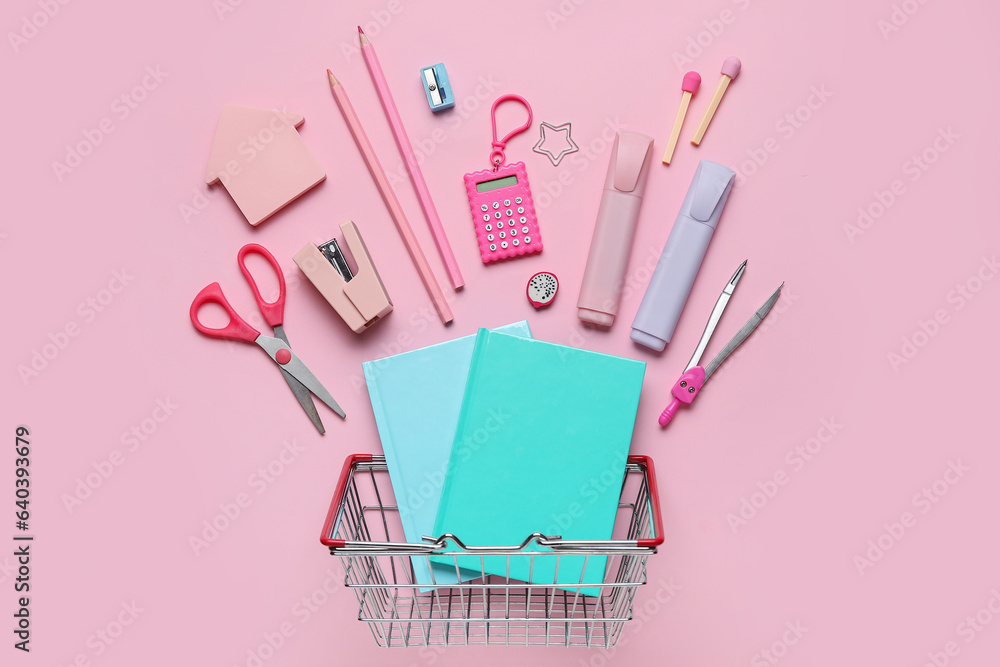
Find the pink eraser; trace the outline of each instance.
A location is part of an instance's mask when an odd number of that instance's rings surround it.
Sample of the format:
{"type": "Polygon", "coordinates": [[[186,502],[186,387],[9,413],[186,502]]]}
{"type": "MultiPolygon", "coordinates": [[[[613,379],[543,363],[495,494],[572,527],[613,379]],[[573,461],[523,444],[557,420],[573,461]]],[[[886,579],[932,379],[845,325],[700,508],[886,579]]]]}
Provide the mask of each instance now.
{"type": "Polygon", "coordinates": [[[721,74],[728,76],[732,79],[736,78],[740,72],[742,64],[738,57],[728,57],[724,62],[721,69],[721,74]]]}
{"type": "Polygon", "coordinates": [[[682,83],[682,91],[692,93],[692,95],[696,93],[700,86],[701,78],[697,72],[693,71],[689,71],[684,75],[682,83]]]}

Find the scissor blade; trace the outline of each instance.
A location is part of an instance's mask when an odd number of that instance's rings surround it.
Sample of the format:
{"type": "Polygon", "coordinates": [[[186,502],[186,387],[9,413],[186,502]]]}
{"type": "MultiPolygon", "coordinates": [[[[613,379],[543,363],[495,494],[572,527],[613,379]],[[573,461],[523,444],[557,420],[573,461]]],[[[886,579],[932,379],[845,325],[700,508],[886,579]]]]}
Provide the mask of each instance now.
{"type": "Polygon", "coordinates": [[[754,331],[771,309],[779,296],[783,285],[783,282],[768,299],[751,317],[747,322],[727,344],[723,349],[705,368],[705,380],[706,384],[712,374],[735,349],[754,331]]]}
{"type": "Polygon", "coordinates": [[[714,307],[701,338],[684,372],[686,372],[698,365],[705,350],[740,279],[748,262],[745,259],[735,272],[719,297],[714,307]]]}
{"type": "Polygon", "coordinates": [[[337,402],[314,375],[284,341],[274,338],[260,335],[255,342],[263,348],[277,364],[276,353],[280,350],[288,350],[291,358],[286,364],[278,364],[281,368],[290,374],[331,409],[343,418],[347,417],[337,402]]]}
{"type": "MultiPolygon", "coordinates": [[[[291,390],[313,424],[321,434],[325,434],[325,430],[309,390],[297,380],[282,366],[282,374],[291,390]]],[[[286,346],[290,346],[282,325],[277,325],[273,327],[275,336],[284,342],[286,346]]]]}
{"type": "Polygon", "coordinates": [[[325,429],[309,390],[286,370],[283,366],[281,370],[285,380],[303,409],[320,434],[325,434],[325,429]]]}

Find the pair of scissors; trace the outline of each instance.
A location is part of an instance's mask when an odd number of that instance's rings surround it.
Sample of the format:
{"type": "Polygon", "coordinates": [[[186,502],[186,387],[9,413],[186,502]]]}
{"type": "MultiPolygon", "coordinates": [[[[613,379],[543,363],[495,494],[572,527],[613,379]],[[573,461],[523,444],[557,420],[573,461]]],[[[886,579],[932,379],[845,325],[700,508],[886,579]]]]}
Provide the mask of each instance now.
{"type": "Polygon", "coordinates": [[[673,399],[660,415],[658,421],[661,426],[666,426],[673,418],[681,404],[691,404],[714,372],[725,360],[757,327],[767,315],[780,295],[783,281],[766,301],[706,367],[699,366],[700,360],[747,265],[747,260],[743,261],[725,287],[715,305],[696,349],[683,373],[671,389],[673,399]]]}
{"type": "Polygon", "coordinates": [[[259,345],[279,367],[287,383],[312,422],[322,435],[325,430],[312,398],[312,393],[341,417],[347,416],[332,396],[298,357],[292,352],[283,328],[283,314],[286,291],[285,280],[279,265],[271,253],[259,244],[251,243],[242,247],[238,254],[238,264],[245,278],[250,285],[257,304],[265,320],[273,329],[275,338],[261,334],[237,314],[224,295],[219,282],[214,282],[200,291],[192,303],[190,310],[190,318],[195,328],[204,335],[215,338],[237,340],[259,345]],[[257,254],[263,256],[277,273],[280,293],[274,303],[265,301],[254,279],[246,266],[245,259],[248,254],[257,254]],[[209,328],[199,321],[198,314],[201,307],[210,303],[217,304],[225,310],[229,317],[229,323],[223,328],[209,328]]]}

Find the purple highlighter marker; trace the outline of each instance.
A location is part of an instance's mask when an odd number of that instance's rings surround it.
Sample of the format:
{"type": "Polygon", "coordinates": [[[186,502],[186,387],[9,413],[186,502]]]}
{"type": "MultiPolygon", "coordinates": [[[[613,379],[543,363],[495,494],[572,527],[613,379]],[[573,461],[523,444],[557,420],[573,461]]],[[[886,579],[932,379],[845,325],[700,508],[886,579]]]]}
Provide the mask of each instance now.
{"type": "Polygon", "coordinates": [[[631,340],[657,351],[662,351],[671,338],[734,183],[735,171],[718,163],[701,160],[645,293],[632,325],[631,340]]]}

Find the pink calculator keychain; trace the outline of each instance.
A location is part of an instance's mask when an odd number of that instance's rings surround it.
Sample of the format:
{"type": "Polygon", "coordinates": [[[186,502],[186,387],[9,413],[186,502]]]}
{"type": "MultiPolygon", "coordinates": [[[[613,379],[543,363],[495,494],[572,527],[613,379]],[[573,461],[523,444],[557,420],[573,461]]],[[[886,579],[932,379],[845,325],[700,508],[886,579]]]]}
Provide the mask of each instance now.
{"type": "Polygon", "coordinates": [[[493,133],[493,148],[490,157],[493,168],[467,174],[464,177],[482,259],[484,263],[536,253],[543,249],[524,162],[518,162],[505,165],[505,145],[512,137],[528,129],[533,121],[531,107],[523,97],[512,93],[496,99],[491,110],[493,133]],[[528,120],[501,139],[497,140],[496,110],[499,105],[508,100],[519,101],[528,111],[528,120]]]}

